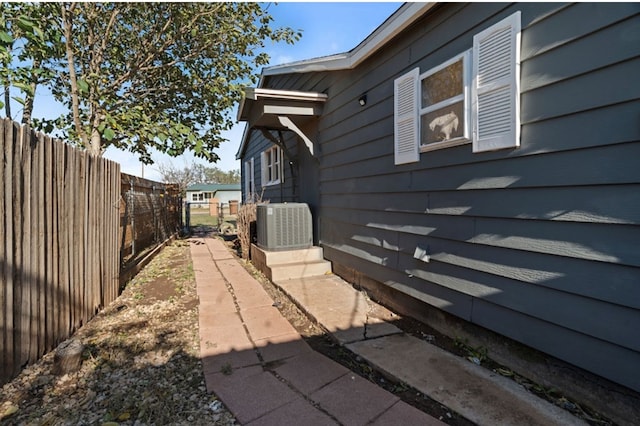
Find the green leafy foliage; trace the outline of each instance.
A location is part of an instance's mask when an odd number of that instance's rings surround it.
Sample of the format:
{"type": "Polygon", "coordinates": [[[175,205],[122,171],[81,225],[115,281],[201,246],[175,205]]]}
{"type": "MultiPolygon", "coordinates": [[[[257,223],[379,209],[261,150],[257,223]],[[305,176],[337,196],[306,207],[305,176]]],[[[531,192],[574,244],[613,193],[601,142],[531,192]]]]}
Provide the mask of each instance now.
{"type": "Polygon", "coordinates": [[[46,85],[67,111],[55,120],[33,120],[33,125],[42,130],[56,128],[66,138],[98,155],[111,145],[137,153],[144,163],[151,163],[150,148],[175,156],[191,149],[199,157],[213,161],[217,159],[216,149],[224,140],[220,134],[234,124],[230,109],[241,99],[242,86],[257,82],[256,70],[268,63],[269,57],[264,51],[266,42],[295,42],[302,35],[288,28],[273,28],[273,18],[257,3],[160,3],[4,3],[7,18],[0,22],[0,52],[0,74],[25,96],[25,113],[29,119],[37,86],[46,85]],[[17,51],[11,40],[21,40],[17,51]]]}

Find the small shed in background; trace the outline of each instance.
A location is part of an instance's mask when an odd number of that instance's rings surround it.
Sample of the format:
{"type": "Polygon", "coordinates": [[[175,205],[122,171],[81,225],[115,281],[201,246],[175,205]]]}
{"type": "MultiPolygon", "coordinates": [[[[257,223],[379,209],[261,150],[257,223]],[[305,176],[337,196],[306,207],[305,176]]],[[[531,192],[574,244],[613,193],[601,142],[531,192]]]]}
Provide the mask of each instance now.
{"type": "Polygon", "coordinates": [[[209,203],[211,203],[228,205],[232,202],[236,202],[241,199],[241,187],[240,182],[236,184],[198,184],[190,185],[186,190],[186,198],[187,202],[192,203],[194,207],[208,207],[209,203]]]}

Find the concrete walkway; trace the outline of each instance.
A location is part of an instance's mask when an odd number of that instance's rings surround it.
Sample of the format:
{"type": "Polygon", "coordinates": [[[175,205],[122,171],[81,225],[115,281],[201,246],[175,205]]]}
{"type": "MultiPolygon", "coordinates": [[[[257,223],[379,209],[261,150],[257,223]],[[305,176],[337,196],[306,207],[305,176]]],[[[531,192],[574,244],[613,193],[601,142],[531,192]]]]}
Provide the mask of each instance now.
{"type": "MultiPolygon", "coordinates": [[[[201,352],[208,390],[214,392],[243,424],[280,425],[288,424],[399,425],[435,425],[443,423],[403,402],[397,397],[311,349],[280,313],[262,287],[236,260],[221,241],[214,238],[193,238],[191,249],[200,302],[200,326],[201,352]]],[[[447,352],[425,341],[405,334],[393,325],[395,314],[376,304],[334,274],[306,278],[274,281],[276,285],[340,343],[383,372],[402,381],[475,423],[482,425],[585,425],[584,421],[530,393],[513,381],[447,352]]]]}
{"type": "Polygon", "coordinates": [[[478,425],[587,425],[581,419],[527,391],[524,387],[511,380],[460,357],[454,355],[424,340],[407,335],[393,325],[394,314],[372,301],[362,292],[356,290],[336,275],[328,275],[299,279],[278,281],[274,283],[330,333],[336,340],[379,370],[407,384],[478,425]]]}
{"type": "Polygon", "coordinates": [[[442,425],[439,421],[407,404],[394,395],[364,379],[332,360],[312,350],[273,304],[272,300],[257,281],[238,262],[219,239],[205,238],[191,238],[191,251],[199,298],[199,326],[202,361],[208,390],[218,396],[242,425],[278,425],[293,424],[316,425],[442,425]]]}

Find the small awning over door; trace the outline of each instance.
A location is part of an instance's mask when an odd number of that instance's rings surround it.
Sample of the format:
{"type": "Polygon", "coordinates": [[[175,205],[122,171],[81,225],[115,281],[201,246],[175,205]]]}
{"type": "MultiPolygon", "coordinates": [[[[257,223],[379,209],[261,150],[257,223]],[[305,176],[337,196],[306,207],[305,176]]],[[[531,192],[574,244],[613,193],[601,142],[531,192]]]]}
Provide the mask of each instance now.
{"type": "MultiPolygon", "coordinates": [[[[302,139],[313,156],[315,150],[313,142],[301,129],[313,118],[321,115],[323,106],[327,99],[327,95],[322,93],[278,90],[261,88],[245,88],[245,97],[241,103],[238,112],[238,121],[244,121],[248,123],[247,129],[287,130],[295,132],[302,139]]],[[[246,131],[238,154],[242,153],[246,142],[246,131]]]]}

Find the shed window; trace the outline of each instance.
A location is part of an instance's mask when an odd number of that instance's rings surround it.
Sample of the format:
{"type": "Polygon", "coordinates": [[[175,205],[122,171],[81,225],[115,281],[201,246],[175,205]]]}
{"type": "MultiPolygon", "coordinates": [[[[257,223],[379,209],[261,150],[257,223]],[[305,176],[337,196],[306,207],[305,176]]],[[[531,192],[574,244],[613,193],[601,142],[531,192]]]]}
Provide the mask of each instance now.
{"type": "Polygon", "coordinates": [[[282,152],[280,148],[276,146],[273,146],[262,153],[262,160],[261,164],[262,174],[262,182],[263,186],[278,184],[282,182],[282,152]]]}

